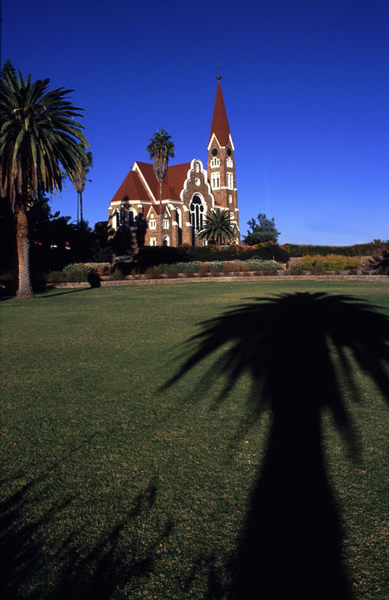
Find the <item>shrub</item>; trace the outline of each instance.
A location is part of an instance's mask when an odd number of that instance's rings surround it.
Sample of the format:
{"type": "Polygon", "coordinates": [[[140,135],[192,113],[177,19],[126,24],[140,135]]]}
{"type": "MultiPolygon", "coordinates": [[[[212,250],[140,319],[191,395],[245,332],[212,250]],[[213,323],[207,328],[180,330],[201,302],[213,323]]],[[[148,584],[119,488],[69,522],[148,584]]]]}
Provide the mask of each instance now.
{"type": "Polygon", "coordinates": [[[91,249],[90,260],[92,262],[100,263],[103,262],[109,262],[112,260],[113,254],[112,249],[109,247],[105,247],[103,248],[99,247],[95,247],[91,249]]]}
{"type": "Polygon", "coordinates": [[[118,268],[124,276],[130,275],[132,273],[137,270],[137,266],[136,263],[134,263],[132,259],[128,260],[122,260],[115,263],[115,272],[118,268]]]}
{"type": "Polygon", "coordinates": [[[223,262],[215,261],[210,263],[209,270],[211,274],[220,273],[223,271],[223,262]]]}
{"type": "Polygon", "coordinates": [[[316,275],[320,275],[325,273],[325,268],[323,264],[319,263],[315,264],[314,264],[311,269],[311,273],[316,275]]]}
{"type": "Polygon", "coordinates": [[[240,270],[240,263],[235,261],[232,261],[228,262],[224,262],[223,265],[223,271],[224,273],[228,273],[239,272],[240,270]]]}
{"type": "Polygon", "coordinates": [[[182,266],[181,272],[187,277],[191,277],[196,273],[200,272],[200,268],[201,264],[202,263],[193,261],[183,265],[182,266]]]}
{"type": "Polygon", "coordinates": [[[110,275],[109,279],[112,281],[124,280],[125,276],[121,270],[120,268],[116,268],[114,272],[110,275]]]}
{"type": "Polygon", "coordinates": [[[177,278],[179,273],[179,269],[175,268],[174,269],[175,265],[169,265],[165,272],[169,278],[177,278]]]}
{"type": "Polygon", "coordinates": [[[18,283],[17,276],[16,272],[11,270],[7,270],[0,275],[0,292],[8,295],[12,295],[16,293],[18,283]]]}
{"type": "Polygon", "coordinates": [[[200,264],[200,274],[203,276],[205,276],[209,274],[210,270],[210,263],[206,262],[200,264]]]}
{"type": "Polygon", "coordinates": [[[145,273],[146,278],[153,279],[157,279],[161,278],[162,272],[160,267],[158,266],[155,266],[148,268],[145,273]]]}
{"type": "Polygon", "coordinates": [[[358,269],[360,266],[360,258],[357,256],[346,256],[332,254],[325,256],[318,255],[308,256],[310,255],[305,256],[301,262],[302,269],[311,270],[316,273],[327,271],[338,271],[338,272],[352,268],[358,269]]]}
{"type": "Polygon", "coordinates": [[[302,265],[293,265],[288,269],[287,273],[291,275],[301,275],[303,274],[303,270],[301,266],[302,265]]]}
{"type": "Polygon", "coordinates": [[[188,249],[188,260],[194,260],[211,262],[216,261],[245,261],[254,258],[269,260],[273,260],[284,263],[288,262],[289,256],[287,251],[276,244],[270,242],[251,246],[232,245],[225,247],[220,247],[212,245],[204,247],[193,247],[188,249]]]}
{"type": "MultiPolygon", "coordinates": [[[[260,270],[260,274],[264,276],[271,276],[279,274],[277,273],[279,272],[275,269],[274,269],[267,268],[261,271],[260,270]]],[[[258,274],[257,271],[256,274],[258,274]]]]}
{"type": "Polygon", "coordinates": [[[346,256],[352,256],[373,255],[377,253],[377,250],[381,255],[385,250],[389,250],[389,241],[376,240],[376,241],[363,244],[357,244],[349,246],[322,246],[306,245],[284,244],[280,247],[287,251],[291,257],[313,256],[314,255],[327,256],[332,254],[346,256]],[[381,242],[378,245],[377,242],[381,242]]]}
{"type": "Polygon", "coordinates": [[[252,258],[259,258],[259,259],[276,261],[282,263],[287,263],[289,260],[289,255],[287,251],[276,244],[269,244],[263,245],[259,245],[256,247],[251,247],[253,251],[252,258]]]}
{"type": "Polygon", "coordinates": [[[139,271],[144,272],[150,267],[165,264],[171,264],[181,262],[187,262],[191,259],[188,256],[188,247],[170,247],[166,246],[160,247],[151,247],[147,246],[142,248],[137,256],[136,266],[139,271]]]}
{"type": "Polygon", "coordinates": [[[247,261],[248,270],[256,272],[260,271],[275,272],[282,269],[282,267],[274,261],[271,260],[269,261],[254,259],[247,261]]]}
{"type": "Polygon", "coordinates": [[[50,283],[56,283],[63,282],[67,279],[66,278],[63,272],[63,271],[52,271],[47,274],[46,275],[46,281],[50,283]]]}
{"type": "Polygon", "coordinates": [[[66,281],[71,282],[79,282],[88,281],[88,275],[91,270],[94,267],[87,263],[72,263],[74,264],[67,265],[62,271],[66,281]]]}

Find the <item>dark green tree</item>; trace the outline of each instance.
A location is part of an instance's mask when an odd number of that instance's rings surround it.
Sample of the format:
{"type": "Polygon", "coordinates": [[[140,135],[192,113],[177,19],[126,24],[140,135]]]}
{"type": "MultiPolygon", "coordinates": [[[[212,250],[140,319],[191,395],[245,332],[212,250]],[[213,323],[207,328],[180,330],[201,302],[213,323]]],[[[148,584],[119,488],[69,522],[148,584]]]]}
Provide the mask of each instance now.
{"type": "Polygon", "coordinates": [[[280,234],[276,228],[274,217],[271,220],[267,219],[266,214],[260,213],[257,217],[250,220],[247,223],[249,227],[248,233],[244,239],[244,243],[251,245],[267,242],[272,242],[276,243],[280,234]]]}
{"type": "Polygon", "coordinates": [[[225,210],[222,211],[218,209],[214,210],[212,208],[208,214],[207,213],[205,224],[203,228],[199,233],[199,238],[212,242],[218,245],[234,242],[236,239],[236,228],[231,222],[229,211],[225,210]]]}
{"type": "Polygon", "coordinates": [[[153,161],[153,167],[155,175],[159,184],[160,218],[160,245],[163,245],[162,221],[163,217],[162,210],[162,185],[167,173],[169,158],[174,158],[174,144],[171,140],[171,138],[164,129],[162,129],[155,133],[154,137],[150,139],[150,144],[146,147],[150,157],[153,161]]]}
{"type": "Polygon", "coordinates": [[[148,226],[147,220],[142,213],[138,213],[137,217],[135,219],[135,232],[138,248],[141,249],[144,247],[145,242],[145,238],[148,226]]]}
{"type": "Polygon", "coordinates": [[[16,217],[16,231],[19,285],[17,295],[21,297],[33,296],[30,277],[28,220],[26,214],[38,197],[56,190],[61,190],[64,173],[70,177],[80,170],[85,161],[85,149],[89,144],[82,131],[83,127],[77,120],[82,114],[81,109],[73,105],[69,100],[70,91],[62,88],[48,90],[49,79],[32,82],[30,75],[24,80],[20,72],[16,73],[11,63],[7,61],[0,75],[0,196],[10,202],[11,207],[16,217]]]}

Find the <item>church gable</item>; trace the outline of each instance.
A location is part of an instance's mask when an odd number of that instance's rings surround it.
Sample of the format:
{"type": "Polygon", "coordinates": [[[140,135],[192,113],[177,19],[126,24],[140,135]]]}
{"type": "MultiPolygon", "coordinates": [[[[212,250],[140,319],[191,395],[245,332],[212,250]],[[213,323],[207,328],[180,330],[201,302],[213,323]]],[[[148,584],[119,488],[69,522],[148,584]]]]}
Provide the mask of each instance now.
{"type": "Polygon", "coordinates": [[[207,172],[203,167],[201,160],[197,159],[193,159],[190,165],[184,185],[180,195],[182,202],[189,208],[190,203],[194,195],[200,195],[204,201],[208,209],[208,210],[214,206],[214,200],[208,180],[207,176],[207,172]]]}
{"type": "MultiPolygon", "coordinates": [[[[190,163],[183,163],[181,164],[169,166],[162,187],[162,197],[163,201],[174,200],[180,200],[180,193],[183,187],[190,163]]],[[[151,195],[155,204],[159,201],[159,184],[154,173],[153,166],[151,163],[145,163],[137,161],[134,166],[140,177],[144,185],[151,195]]]]}

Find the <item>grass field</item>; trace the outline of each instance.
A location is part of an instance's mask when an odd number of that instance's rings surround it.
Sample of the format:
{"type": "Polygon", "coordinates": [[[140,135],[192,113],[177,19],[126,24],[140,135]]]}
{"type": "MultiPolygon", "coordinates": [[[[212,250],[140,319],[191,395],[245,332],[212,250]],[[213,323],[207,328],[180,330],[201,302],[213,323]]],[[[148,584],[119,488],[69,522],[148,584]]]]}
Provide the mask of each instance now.
{"type": "MultiPolygon", "coordinates": [[[[199,323],[249,299],[278,293],[304,291],[354,295],[376,305],[389,317],[389,284],[383,283],[291,281],[287,282],[197,283],[103,288],[82,290],[55,290],[28,300],[7,299],[0,304],[3,397],[1,412],[1,497],[0,566],[6,598],[200,599],[226,597],[230,580],[229,563],[237,552],[238,536],[244,520],[250,491],[258,476],[266,447],[269,419],[267,412],[247,432],[242,426],[250,382],[245,375],[224,402],[216,404],[221,384],[208,377],[208,383],[199,383],[210,361],[197,367],[167,390],[159,389],[176,371],[190,351],[183,343],[198,330],[199,323]]],[[[325,414],[325,440],[330,478],[345,528],[344,556],[355,599],[386,600],[384,559],[387,548],[387,446],[388,414],[380,392],[362,373],[357,373],[361,400],[349,406],[361,443],[361,461],[350,460],[340,437],[325,414]]],[[[305,378],[304,360],[302,356],[301,376],[305,378]]]]}

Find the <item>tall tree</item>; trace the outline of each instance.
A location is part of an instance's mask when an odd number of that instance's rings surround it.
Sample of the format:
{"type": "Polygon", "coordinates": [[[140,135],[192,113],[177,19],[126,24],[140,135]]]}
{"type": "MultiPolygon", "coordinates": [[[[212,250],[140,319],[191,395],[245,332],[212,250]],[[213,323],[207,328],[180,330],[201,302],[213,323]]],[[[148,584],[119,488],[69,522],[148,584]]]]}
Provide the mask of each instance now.
{"type": "Polygon", "coordinates": [[[63,88],[48,90],[49,79],[32,82],[30,75],[24,80],[20,72],[16,73],[10,61],[7,61],[0,76],[0,197],[8,199],[16,216],[16,229],[19,281],[17,296],[28,297],[32,296],[29,260],[29,242],[27,212],[32,203],[42,194],[62,189],[62,181],[64,173],[71,178],[74,173],[79,172],[86,160],[85,149],[89,144],[82,131],[83,127],[76,119],[82,116],[82,109],[74,106],[69,100],[70,90],[63,88]]]}
{"type": "Polygon", "coordinates": [[[215,210],[211,209],[207,215],[204,227],[199,233],[200,239],[204,239],[215,243],[219,245],[236,241],[236,229],[231,222],[229,211],[225,210],[222,211],[218,209],[215,210]]]}
{"type": "Polygon", "coordinates": [[[245,244],[252,245],[265,242],[277,242],[280,232],[277,231],[275,224],[274,217],[271,219],[267,219],[266,214],[261,213],[257,215],[257,220],[254,218],[247,222],[249,228],[248,233],[244,240],[245,244]]]}
{"type": "Polygon", "coordinates": [[[89,151],[84,153],[84,158],[83,163],[78,171],[72,175],[72,181],[74,186],[77,193],[77,222],[83,222],[83,202],[82,195],[85,188],[86,180],[86,176],[89,171],[89,169],[93,164],[92,153],[89,151]]]}
{"type": "Polygon", "coordinates": [[[174,144],[171,140],[171,138],[164,129],[162,129],[155,133],[154,137],[150,139],[150,144],[146,147],[150,157],[153,161],[153,169],[156,177],[159,183],[160,219],[160,245],[163,246],[162,227],[162,221],[163,217],[162,210],[162,185],[167,173],[169,158],[174,158],[174,144]]]}

